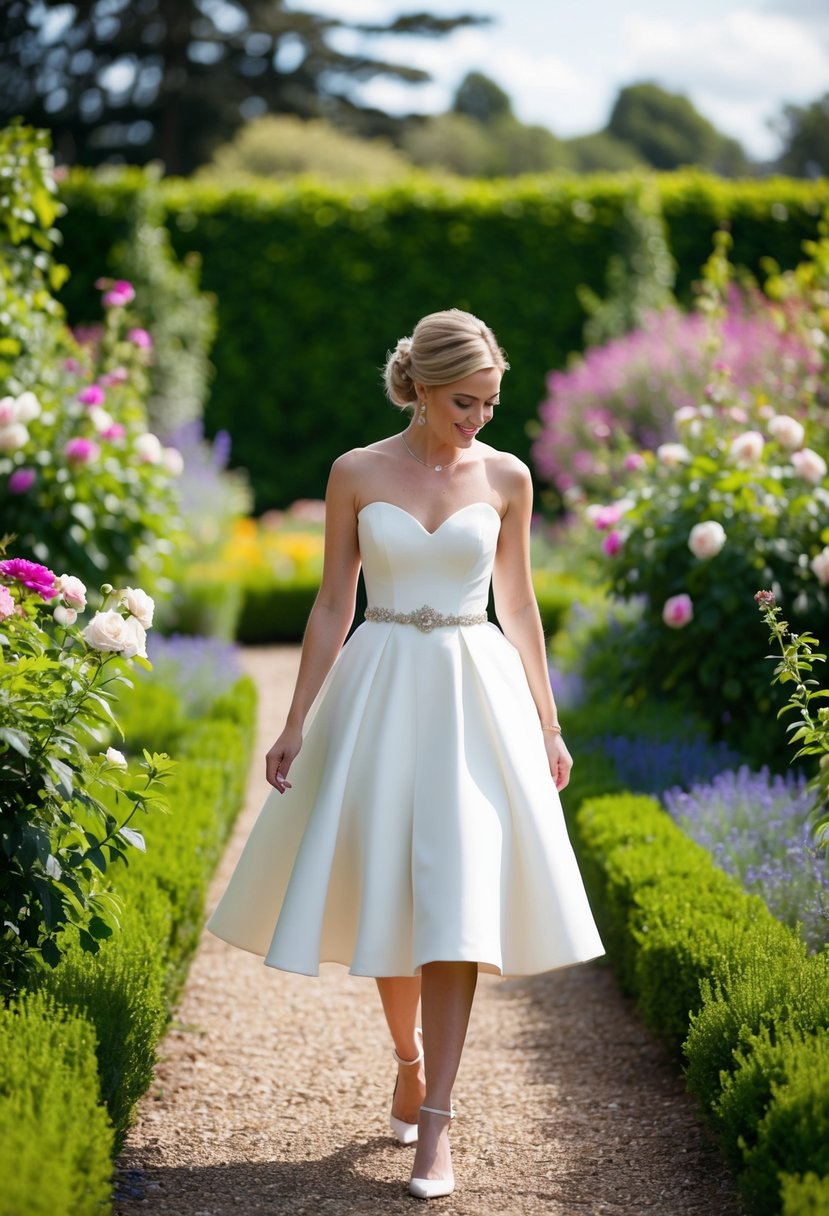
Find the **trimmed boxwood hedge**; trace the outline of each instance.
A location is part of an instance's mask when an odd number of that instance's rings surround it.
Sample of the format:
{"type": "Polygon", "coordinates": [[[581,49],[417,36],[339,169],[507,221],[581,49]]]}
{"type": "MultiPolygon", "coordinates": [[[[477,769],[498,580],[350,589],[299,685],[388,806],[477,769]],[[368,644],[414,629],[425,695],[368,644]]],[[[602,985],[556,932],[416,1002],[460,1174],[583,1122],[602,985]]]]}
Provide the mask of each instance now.
{"type": "Polygon", "coordinates": [[[626,793],[586,799],[572,820],[573,836],[596,918],[611,961],[649,1026],[676,1052],[685,1052],[688,1086],[717,1134],[726,1157],[738,1171],[738,1184],[753,1216],[798,1216],[814,1210],[829,1186],[829,954],[808,957],[799,936],[774,918],[760,899],[746,894],[736,882],[718,869],[710,855],[682,832],[653,799],[626,793]]]}
{"type": "MultiPolygon", "coordinates": [[[[258,510],[323,493],[327,472],[336,454],[399,428],[401,419],[380,393],[380,371],[387,349],[426,312],[451,306],[471,309],[492,324],[513,363],[491,433],[494,443],[526,458],[548,370],[563,365],[570,351],[580,348],[584,314],[576,292],[581,283],[604,295],[607,263],[624,230],[624,202],[642,186],[635,174],[531,177],[498,182],[410,183],[362,190],[269,182],[240,189],[172,179],[160,186],[175,247],[181,257],[196,252],[203,258],[203,286],[217,295],[219,332],[213,354],[217,372],[206,417],[210,432],[227,427],[234,439],[234,461],[250,470],[258,510]]],[[[712,232],[724,222],[733,230],[735,261],[759,273],[765,256],[791,267],[800,258],[803,239],[815,236],[821,209],[829,203],[829,183],[790,180],[726,181],[691,171],[655,176],[678,272],[678,293],[685,302],[711,247],[712,232]]],[[[112,179],[74,172],[61,188],[69,210],[60,225],[65,235],[63,256],[73,272],[63,295],[74,320],[98,316],[94,280],[108,268],[109,250],[124,233],[126,204],[145,179],[133,169],[112,179]]]]}

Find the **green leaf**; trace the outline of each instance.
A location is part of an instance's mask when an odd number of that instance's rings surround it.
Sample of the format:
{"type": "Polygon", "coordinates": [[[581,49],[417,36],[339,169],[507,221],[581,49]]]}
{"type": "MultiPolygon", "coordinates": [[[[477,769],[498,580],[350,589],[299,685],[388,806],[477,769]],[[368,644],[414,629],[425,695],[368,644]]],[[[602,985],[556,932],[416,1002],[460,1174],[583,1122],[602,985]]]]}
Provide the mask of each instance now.
{"type": "Polygon", "coordinates": [[[113,936],[114,931],[112,926],[99,916],[96,915],[91,918],[88,927],[90,934],[95,938],[101,940],[107,939],[113,936]]]}
{"type": "Polygon", "coordinates": [[[54,940],[48,937],[41,945],[40,952],[44,961],[49,967],[53,969],[57,967],[61,959],[61,952],[54,940]]]}
{"type": "Polygon", "coordinates": [[[31,742],[31,737],[23,732],[11,727],[0,727],[0,740],[4,740],[8,745],[20,754],[27,759],[31,758],[30,746],[31,742]]]}
{"type": "Polygon", "coordinates": [[[129,844],[143,852],[146,852],[146,843],[143,834],[138,830],[126,827],[122,827],[117,834],[117,835],[129,844]]]}

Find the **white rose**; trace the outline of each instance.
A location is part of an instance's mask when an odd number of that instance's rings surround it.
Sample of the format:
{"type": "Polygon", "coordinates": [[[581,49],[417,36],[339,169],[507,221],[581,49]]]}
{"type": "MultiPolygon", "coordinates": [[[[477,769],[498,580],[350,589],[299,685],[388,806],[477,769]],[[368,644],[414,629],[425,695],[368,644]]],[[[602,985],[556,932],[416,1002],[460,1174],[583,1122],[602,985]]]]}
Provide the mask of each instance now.
{"type": "Polygon", "coordinates": [[[105,757],[108,763],[114,767],[124,769],[127,767],[127,760],[124,754],[119,750],[113,747],[109,747],[105,753],[105,757]]]}
{"type": "Polygon", "coordinates": [[[16,400],[17,420],[24,423],[32,421],[39,417],[41,413],[41,407],[39,402],[34,393],[27,391],[20,395],[16,400]]]}
{"type": "Polygon", "coordinates": [[[154,606],[154,600],[149,595],[139,588],[126,587],[120,594],[118,602],[125,605],[131,615],[136,618],[145,629],[151,628],[153,622],[154,606]]]}
{"type": "Polygon", "coordinates": [[[124,622],[125,641],[123,651],[124,657],[129,659],[137,656],[147,658],[146,641],[146,631],[138,619],[134,616],[129,616],[124,622]]]}
{"type": "Polygon", "coordinates": [[[20,420],[18,416],[17,403],[15,399],[9,395],[0,399],[0,427],[4,428],[20,420]]]}
{"type": "Polygon", "coordinates": [[[7,452],[13,452],[25,446],[29,439],[29,433],[25,425],[19,422],[13,422],[0,429],[0,451],[7,452]]]}
{"type": "Polygon", "coordinates": [[[799,451],[793,452],[791,458],[792,465],[799,476],[814,484],[823,480],[827,472],[827,465],[825,460],[816,452],[808,448],[804,448],[799,451]]]}
{"type": "Polygon", "coordinates": [[[105,431],[114,424],[114,420],[109,412],[99,406],[95,406],[88,410],[88,415],[96,432],[101,433],[105,431]]]}
{"type": "Polygon", "coordinates": [[[145,432],[137,436],[133,443],[136,452],[144,463],[156,465],[162,462],[162,444],[156,435],[149,432],[145,432]]]}
{"type": "Polygon", "coordinates": [[[782,446],[791,449],[801,448],[805,433],[803,425],[793,417],[782,414],[778,414],[771,417],[768,423],[769,434],[782,446]]]}
{"type": "Polygon", "coordinates": [[[826,547],[814,557],[810,563],[811,568],[820,584],[825,585],[829,584],[829,547],[826,547]]]}
{"type": "Polygon", "coordinates": [[[687,448],[682,443],[664,443],[657,448],[656,453],[657,458],[660,462],[668,467],[676,467],[691,460],[691,455],[687,448]]]}
{"type": "Polygon", "coordinates": [[[699,416],[695,406],[686,405],[677,409],[674,415],[674,423],[678,428],[685,423],[696,420],[699,416]]]}
{"type": "Polygon", "coordinates": [[[764,438],[758,431],[746,431],[739,435],[732,441],[730,450],[732,458],[740,464],[749,464],[756,463],[761,458],[764,447],[764,438]]]}
{"type": "Polygon", "coordinates": [[[97,650],[119,652],[125,649],[126,637],[125,618],[118,612],[114,610],[96,612],[83,631],[83,637],[90,646],[97,650]]]}
{"type": "Polygon", "coordinates": [[[78,614],[74,608],[58,605],[53,612],[53,616],[56,622],[63,627],[67,627],[72,625],[76,622],[78,614]]]}
{"type": "Polygon", "coordinates": [[[177,448],[171,447],[164,447],[162,455],[162,462],[164,467],[170,475],[176,477],[180,476],[184,468],[184,460],[182,454],[177,448]]]}
{"type": "Polygon", "coordinates": [[[688,545],[694,556],[701,560],[709,559],[717,555],[724,546],[726,539],[725,530],[718,521],[708,520],[695,525],[689,534],[688,545]]]}
{"type": "Polygon", "coordinates": [[[58,577],[55,582],[55,588],[56,594],[60,595],[66,604],[72,608],[82,611],[87,607],[87,588],[80,579],[74,576],[63,574],[58,577]]]}

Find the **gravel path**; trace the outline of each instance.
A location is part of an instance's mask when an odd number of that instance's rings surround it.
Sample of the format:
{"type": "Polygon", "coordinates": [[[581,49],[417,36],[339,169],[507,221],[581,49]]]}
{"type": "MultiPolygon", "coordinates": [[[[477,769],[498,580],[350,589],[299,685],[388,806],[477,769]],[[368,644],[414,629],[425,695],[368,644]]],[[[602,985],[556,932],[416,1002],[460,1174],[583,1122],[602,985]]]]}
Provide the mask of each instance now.
{"type": "MultiPolygon", "coordinates": [[[[229,1216],[411,1213],[417,1203],[405,1191],[413,1150],[396,1144],[386,1127],[395,1068],[374,984],[328,964],[318,980],[265,969],[260,959],[205,935],[194,960],[179,1009],[161,1049],[161,1059],[120,1162],[117,1216],[229,1216]]],[[[727,1171],[701,1130],[674,1062],[651,1040],[605,965],[591,964],[521,981],[481,976],[466,1049],[454,1094],[458,1115],[451,1131],[457,1191],[431,1205],[449,1216],[499,1213],[526,1216],[739,1216],[741,1210],[727,1171]]],[[[299,657],[295,648],[247,650],[244,663],[261,688],[260,725],[247,805],[210,894],[211,908],[223,889],[266,792],[262,758],[282,723],[299,657]]]]}

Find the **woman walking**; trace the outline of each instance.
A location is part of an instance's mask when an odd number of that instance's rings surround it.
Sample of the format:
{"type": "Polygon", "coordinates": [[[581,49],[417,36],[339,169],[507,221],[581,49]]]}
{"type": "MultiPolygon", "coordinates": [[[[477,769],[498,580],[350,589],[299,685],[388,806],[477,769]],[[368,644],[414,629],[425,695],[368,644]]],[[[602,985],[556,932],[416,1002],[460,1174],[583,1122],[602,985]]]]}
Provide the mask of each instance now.
{"type": "Polygon", "coordinates": [[[571,764],[548,679],[544,638],[532,587],[528,547],[533,494],[528,469],[517,459],[482,442],[480,433],[497,412],[501,379],[508,365],[489,327],[468,313],[454,309],[425,316],[388,357],[384,379],[391,403],[412,413],[404,432],[342,455],[332,468],[327,491],[324,573],[307,627],[294,696],[284,729],[266,757],[267,777],[273,788],[208,928],[228,942],[260,954],[274,967],[316,976],[321,961],[343,962],[353,974],[375,977],[399,1066],[390,1113],[390,1128],[402,1143],[417,1145],[408,1190],[420,1199],[449,1194],[454,1187],[448,1133],[453,1114],[451,1101],[479,971],[523,976],[590,959],[603,952],[565,828],[558,793],[568,782],[571,764]],[[362,565],[368,596],[366,619],[343,646],[353,618],[358,575],[362,565]],[[485,617],[491,580],[500,630],[485,617]]]}

